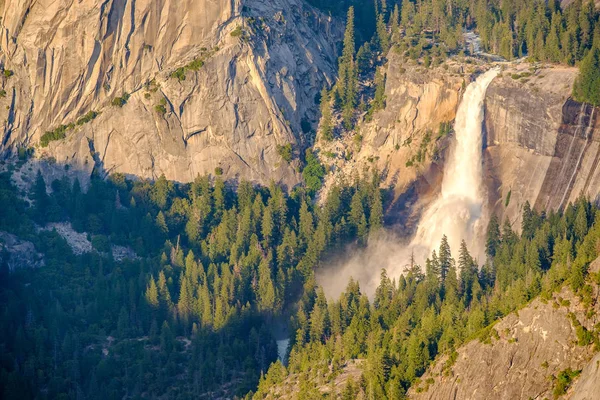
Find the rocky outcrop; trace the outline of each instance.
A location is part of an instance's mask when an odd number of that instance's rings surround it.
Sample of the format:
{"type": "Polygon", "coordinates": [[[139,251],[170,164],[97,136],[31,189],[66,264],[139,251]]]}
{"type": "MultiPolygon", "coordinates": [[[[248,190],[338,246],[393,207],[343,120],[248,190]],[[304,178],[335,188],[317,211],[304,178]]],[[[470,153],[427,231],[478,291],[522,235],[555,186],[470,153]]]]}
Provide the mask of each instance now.
{"type": "Polygon", "coordinates": [[[384,174],[384,185],[393,189],[394,197],[391,207],[387,210],[388,222],[404,233],[409,233],[411,224],[407,220],[417,221],[418,213],[412,212],[423,208],[437,191],[443,172],[443,161],[450,137],[446,134],[439,135],[442,123],[450,127],[455,117],[462,94],[464,82],[470,80],[470,73],[454,60],[448,60],[444,65],[427,69],[404,58],[392,50],[388,56],[388,62],[382,70],[386,77],[385,92],[385,109],[376,112],[370,120],[363,120],[353,132],[338,132],[338,137],[331,143],[320,141],[317,145],[321,155],[321,161],[328,166],[331,172],[326,179],[326,188],[339,179],[353,176],[375,168],[384,174]]]}
{"type": "Polygon", "coordinates": [[[573,386],[571,392],[570,400],[595,400],[600,392],[600,354],[597,354],[583,369],[577,381],[573,386]]]}
{"type": "MultiPolygon", "coordinates": [[[[341,368],[339,373],[332,376],[328,374],[324,374],[314,379],[310,380],[309,385],[312,389],[314,387],[323,398],[339,398],[335,395],[342,393],[347,384],[351,381],[355,385],[359,382],[366,364],[364,359],[348,360],[341,368]]],[[[268,400],[295,400],[299,398],[299,394],[307,379],[299,374],[289,374],[283,382],[269,387],[267,392],[264,392],[254,397],[268,400]]],[[[357,397],[357,399],[362,399],[362,397],[357,397]]]]}
{"type": "MultiPolygon", "coordinates": [[[[108,249],[104,250],[104,252],[94,248],[93,243],[89,240],[90,236],[88,233],[75,231],[70,223],[66,222],[61,222],[59,223],[51,223],[39,228],[40,231],[45,231],[54,232],[64,239],[75,255],[82,255],[88,253],[97,252],[102,255],[107,256],[108,254],[108,249]]],[[[112,259],[118,262],[127,259],[133,260],[139,258],[132,248],[110,244],[110,253],[112,253],[112,259]]]]}
{"type": "Polygon", "coordinates": [[[19,268],[36,268],[45,266],[45,262],[42,254],[38,253],[33,243],[22,239],[12,234],[5,232],[0,232],[0,263],[6,263],[10,271],[13,271],[19,268]]]}
{"type": "MultiPolygon", "coordinates": [[[[599,305],[595,304],[592,313],[569,288],[564,288],[560,293],[556,293],[549,301],[535,300],[526,307],[506,317],[492,327],[489,343],[474,340],[459,348],[453,362],[448,356],[441,357],[409,392],[409,399],[473,399],[535,399],[554,398],[555,378],[563,371],[570,368],[574,371],[582,371],[579,380],[568,393],[570,398],[587,399],[596,398],[597,393],[598,369],[594,357],[593,345],[580,347],[572,317],[592,331],[598,322],[599,305]]],[[[597,260],[590,269],[597,270],[599,265],[597,260]]]]}
{"type": "Polygon", "coordinates": [[[450,73],[460,68],[456,64],[452,66],[450,72],[441,68],[427,70],[419,66],[403,63],[400,56],[391,52],[386,73],[386,108],[374,116],[373,121],[362,126],[360,130],[363,136],[363,145],[356,158],[357,162],[366,161],[374,155],[379,168],[387,173],[389,183],[395,186],[398,191],[403,191],[420,175],[429,168],[431,161],[435,161],[436,157],[433,153],[433,148],[426,145],[428,154],[423,156],[422,162],[414,159],[421,148],[424,140],[435,143],[441,123],[451,123],[455,117],[462,93],[463,75],[450,73]]]}
{"type": "MultiPolygon", "coordinates": [[[[577,68],[505,62],[497,63],[503,70],[487,90],[485,105],[484,171],[490,207],[501,219],[507,218],[518,231],[523,207],[527,201],[540,212],[564,208],[582,194],[596,201],[600,193],[600,129],[599,110],[571,99],[572,86],[577,73],[577,68]]],[[[447,60],[442,66],[425,68],[401,57],[392,50],[386,68],[386,108],[374,114],[372,121],[361,123],[355,132],[344,133],[332,143],[319,143],[323,162],[329,165],[331,172],[328,182],[333,182],[340,176],[349,176],[373,166],[384,172],[385,184],[393,188],[396,196],[387,217],[392,222],[397,221],[405,233],[411,234],[411,221],[418,221],[418,213],[439,190],[445,152],[452,137],[439,137],[441,123],[453,123],[462,94],[462,88],[481,71],[494,65],[481,61],[459,62],[458,58],[447,60]]]]}
{"type": "Polygon", "coordinates": [[[13,76],[1,78],[6,97],[0,99],[0,117],[4,122],[1,148],[6,152],[18,145],[36,145],[44,132],[74,122],[91,110],[102,112],[95,120],[67,130],[66,139],[51,142],[48,148],[38,148],[36,154],[41,157],[54,157],[57,162],[91,172],[94,168],[151,178],[164,174],[167,178],[179,181],[192,181],[198,174],[222,172],[227,179],[244,178],[265,183],[272,179],[291,186],[299,181],[296,165],[288,165],[278,154],[277,145],[306,143],[317,120],[315,98],[325,81],[332,81],[337,50],[332,46],[339,32],[331,20],[299,0],[153,0],[141,1],[112,0],[102,3],[90,0],[75,3],[64,0],[54,1],[6,0],[0,27],[0,62],[4,69],[15,72],[13,76]],[[130,95],[123,107],[111,105],[112,101],[126,93],[130,95]],[[170,76],[177,70],[177,78],[170,76]]]}
{"type": "MultiPolygon", "coordinates": [[[[490,86],[486,95],[484,167],[490,206],[501,219],[507,218],[518,230],[523,206],[526,201],[541,212],[563,208],[582,194],[596,201],[600,193],[600,125],[597,108],[573,101],[570,97],[577,69],[521,63],[501,63],[503,70],[490,86]]],[[[387,184],[394,187],[398,199],[394,213],[415,214],[407,211],[407,203],[414,209],[427,202],[428,194],[435,195],[443,169],[443,157],[448,141],[437,139],[440,123],[453,121],[461,96],[463,82],[468,82],[480,68],[489,68],[491,65],[469,66],[450,60],[442,67],[426,69],[402,61],[400,57],[391,52],[387,70],[386,95],[386,109],[375,114],[372,122],[362,124],[359,129],[363,137],[361,149],[350,162],[343,163],[337,168],[350,173],[366,165],[374,165],[386,172],[387,184]],[[415,156],[423,148],[427,153],[422,162],[415,162],[415,156]],[[430,140],[430,145],[424,145],[425,140],[430,140]]],[[[346,142],[340,147],[351,148],[352,142],[346,142]]],[[[403,225],[409,220],[404,217],[400,219],[403,225]]]]}
{"type": "Polygon", "coordinates": [[[600,140],[600,128],[597,117],[597,110],[588,105],[578,103],[570,99],[572,85],[577,73],[577,69],[556,67],[538,68],[528,65],[520,65],[508,69],[491,84],[486,97],[486,119],[487,145],[485,157],[490,202],[495,206],[496,213],[509,219],[517,228],[520,224],[520,214],[526,200],[539,211],[563,208],[582,194],[596,201],[600,190],[600,171],[598,167],[600,140]]]}

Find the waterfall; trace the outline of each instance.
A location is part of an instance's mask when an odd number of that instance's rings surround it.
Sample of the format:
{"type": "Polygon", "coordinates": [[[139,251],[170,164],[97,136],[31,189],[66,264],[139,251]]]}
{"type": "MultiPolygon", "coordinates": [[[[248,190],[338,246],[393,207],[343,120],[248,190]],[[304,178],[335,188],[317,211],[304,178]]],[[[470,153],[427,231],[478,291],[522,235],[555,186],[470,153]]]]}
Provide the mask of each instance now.
{"type": "Polygon", "coordinates": [[[483,240],[488,218],[486,211],[485,194],[483,182],[482,133],[485,94],[489,85],[499,72],[496,68],[485,73],[468,86],[458,110],[455,123],[455,141],[452,145],[444,175],[440,195],[423,214],[415,236],[410,246],[420,262],[439,246],[443,235],[447,236],[452,251],[455,256],[462,240],[465,240],[470,250],[475,257],[483,256],[483,240]]]}
{"type": "Polygon", "coordinates": [[[465,240],[472,255],[477,258],[482,257],[484,253],[484,235],[488,220],[486,198],[483,182],[483,160],[482,156],[483,142],[482,130],[484,114],[484,101],[487,88],[499,71],[495,69],[483,74],[467,87],[457,113],[455,124],[455,139],[452,144],[446,165],[440,195],[423,213],[415,235],[410,243],[401,243],[392,235],[381,235],[369,241],[367,248],[350,254],[347,258],[340,260],[340,264],[317,271],[317,280],[324,288],[329,297],[336,298],[345,289],[350,277],[358,281],[362,291],[369,296],[373,296],[378,285],[381,269],[385,268],[390,277],[397,277],[403,273],[412,255],[420,265],[439,246],[443,235],[447,236],[453,254],[456,258],[461,241],[465,240]]]}

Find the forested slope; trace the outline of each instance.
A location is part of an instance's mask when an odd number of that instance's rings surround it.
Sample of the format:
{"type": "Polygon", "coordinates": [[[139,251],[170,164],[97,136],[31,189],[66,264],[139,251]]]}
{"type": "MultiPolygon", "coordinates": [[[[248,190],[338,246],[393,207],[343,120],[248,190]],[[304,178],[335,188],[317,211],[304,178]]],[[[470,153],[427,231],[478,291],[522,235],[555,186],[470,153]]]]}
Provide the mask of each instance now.
{"type": "Polygon", "coordinates": [[[287,368],[277,362],[261,381],[255,398],[275,398],[274,393],[285,394],[284,398],[305,399],[322,398],[377,398],[402,399],[407,394],[436,398],[452,398],[458,389],[459,398],[486,397],[525,398],[554,389],[547,377],[567,369],[580,370],[598,347],[597,302],[597,271],[587,269],[598,254],[597,247],[600,236],[599,214],[596,207],[582,198],[576,205],[570,205],[564,212],[539,215],[527,208],[524,216],[521,236],[515,234],[508,224],[501,227],[493,220],[488,229],[487,262],[480,268],[464,245],[454,259],[445,239],[423,266],[409,265],[405,275],[392,282],[382,270],[380,286],[372,300],[361,294],[358,284],[351,282],[339,299],[328,301],[320,290],[308,301],[304,301],[295,318],[296,333],[287,368]],[[560,339],[559,351],[545,353],[539,334],[560,339]],[[501,375],[510,358],[514,357],[515,373],[501,375]],[[431,374],[422,376],[435,360],[436,366],[431,374]],[[362,360],[358,368],[363,371],[358,380],[355,362],[362,360]],[[582,347],[572,345],[569,338],[577,340],[582,347]],[[533,358],[530,364],[516,360],[533,358]],[[551,369],[542,365],[546,361],[551,364],[551,369]]]}
{"type": "MultiPolygon", "coordinates": [[[[496,95],[511,85],[525,87],[536,101],[553,92],[551,111],[565,95],[547,88],[555,64],[582,66],[574,91],[575,99],[597,105],[600,34],[599,15],[591,2],[499,1],[310,1],[332,18],[298,0],[221,2],[200,27],[187,20],[181,36],[172,26],[179,26],[172,7],[131,10],[140,21],[167,19],[169,44],[161,44],[154,28],[128,37],[124,4],[113,2],[106,13],[93,4],[39,3],[16,2],[3,8],[2,68],[0,101],[6,113],[2,146],[14,156],[3,163],[0,179],[0,232],[35,251],[37,269],[16,268],[14,247],[3,243],[0,285],[0,392],[3,398],[269,398],[287,393],[292,398],[401,398],[445,382],[441,376],[423,375],[450,360],[458,365],[462,346],[476,339],[513,348],[510,335],[492,325],[529,304],[558,304],[561,314],[568,308],[561,293],[568,291],[574,307],[596,310],[595,276],[589,265],[598,255],[600,216],[595,200],[571,195],[554,209],[519,200],[512,213],[521,213],[518,225],[494,217],[488,228],[486,259],[474,260],[465,244],[453,255],[446,239],[422,266],[411,260],[404,275],[394,280],[381,270],[381,284],[370,300],[353,280],[339,298],[329,300],[313,278],[326,256],[367,245],[382,230],[385,210],[395,212],[392,194],[381,189],[382,175],[376,167],[378,142],[381,121],[395,122],[395,114],[384,118],[388,103],[410,115],[425,109],[406,104],[425,100],[419,87],[438,87],[428,102],[446,104],[434,124],[413,119],[409,137],[386,145],[389,151],[404,152],[397,163],[416,179],[426,161],[443,163],[443,148],[452,137],[453,110],[470,79],[492,65],[464,40],[464,29],[478,32],[485,51],[512,60],[526,56],[531,65],[510,64],[495,94],[497,110],[509,112],[514,98],[496,95]],[[81,48],[81,57],[65,64],[65,75],[80,86],[52,85],[41,72],[54,56],[67,61],[74,48],[61,46],[61,36],[38,31],[48,15],[57,15],[60,35],[87,24],[85,19],[69,25],[79,12],[85,6],[104,42],[81,48]],[[274,328],[285,325],[292,333],[286,367],[277,361],[274,328]],[[60,223],[91,242],[92,250],[77,254],[53,224],[60,223]],[[336,167],[322,165],[328,157],[348,162],[360,156],[364,162],[352,166],[352,173],[329,179],[323,193],[323,181],[336,167]],[[346,29],[334,81],[338,24],[346,16],[346,29]],[[55,40],[44,55],[22,37],[55,40]],[[387,83],[391,70],[407,89],[401,97],[387,83]],[[134,256],[116,260],[114,245],[130,249],[134,256]],[[43,180],[50,166],[65,178],[43,180]],[[90,179],[89,185],[71,178],[83,171],[90,179]],[[360,154],[370,144],[372,154],[360,154]],[[339,154],[327,148],[340,145],[339,154]]],[[[579,318],[565,329],[587,347],[574,349],[572,356],[591,355],[598,343],[598,327],[579,318]]],[[[585,149],[596,144],[579,123],[562,124],[563,138],[585,149]]],[[[571,381],[580,364],[562,368],[560,363],[551,367],[557,381],[571,381]]],[[[593,128],[595,107],[573,102],[584,110],[568,121],[583,120],[593,128]]],[[[508,208],[513,187],[506,187],[495,210],[508,208]]],[[[560,176],[583,170],[573,152],[574,167],[560,176]]],[[[524,121],[536,126],[538,115],[524,121]]],[[[541,391],[555,390],[545,381],[541,391]]]]}
{"type": "Polygon", "coordinates": [[[34,270],[21,266],[9,271],[10,253],[2,252],[0,359],[0,390],[3,398],[61,397],[112,398],[151,396],[181,398],[243,394],[254,388],[260,375],[278,357],[271,324],[278,319],[285,321],[296,300],[314,291],[313,268],[324,251],[381,228],[382,202],[376,174],[371,180],[335,188],[324,208],[314,208],[310,197],[302,188],[288,195],[276,185],[255,188],[245,181],[234,191],[219,178],[200,177],[190,185],[176,185],[162,177],[155,182],[125,180],[122,175],[113,175],[107,182],[94,177],[87,192],[82,192],[79,182],[66,179],[52,181],[52,195],[46,194],[46,185],[40,173],[25,201],[10,181],[10,172],[1,175],[0,229],[31,241],[43,255],[44,266],[34,270]],[[95,250],[77,256],[58,232],[41,230],[37,227],[63,220],[90,238],[95,250]],[[110,250],[112,245],[130,246],[137,256],[116,262],[110,250]],[[362,208],[350,209],[351,199],[362,208]]]}

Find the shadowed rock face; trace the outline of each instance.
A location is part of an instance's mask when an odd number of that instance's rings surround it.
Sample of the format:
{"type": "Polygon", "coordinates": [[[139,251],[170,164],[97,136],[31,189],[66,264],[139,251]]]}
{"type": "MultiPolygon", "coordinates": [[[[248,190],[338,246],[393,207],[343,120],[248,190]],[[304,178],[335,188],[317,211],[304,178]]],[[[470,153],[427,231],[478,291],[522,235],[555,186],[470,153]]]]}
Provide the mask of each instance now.
{"type": "Polygon", "coordinates": [[[14,235],[0,231],[0,261],[6,263],[10,271],[13,271],[20,268],[36,268],[45,266],[45,262],[42,254],[38,253],[33,243],[21,239],[14,235]]]}
{"type": "Polygon", "coordinates": [[[57,161],[90,171],[96,166],[110,172],[118,172],[152,178],[164,173],[167,178],[180,181],[192,181],[198,174],[211,173],[220,167],[226,178],[245,178],[260,182],[277,181],[291,186],[300,180],[295,167],[282,161],[275,147],[289,143],[303,144],[311,138],[306,135],[316,122],[315,96],[334,73],[336,49],[331,46],[339,32],[330,20],[299,0],[154,0],[132,1],[122,0],[69,2],[62,0],[55,1],[7,0],[0,28],[0,62],[16,75],[1,82],[8,95],[0,101],[0,119],[5,120],[1,148],[6,151],[17,145],[35,145],[44,132],[75,121],[91,109],[103,112],[94,121],[68,131],[66,140],[52,142],[47,149],[38,149],[37,154],[54,157],[57,161]],[[197,71],[187,71],[184,81],[170,77],[172,72],[196,59],[204,61],[197,71]],[[132,94],[123,108],[111,106],[112,100],[124,93],[132,94]]]}

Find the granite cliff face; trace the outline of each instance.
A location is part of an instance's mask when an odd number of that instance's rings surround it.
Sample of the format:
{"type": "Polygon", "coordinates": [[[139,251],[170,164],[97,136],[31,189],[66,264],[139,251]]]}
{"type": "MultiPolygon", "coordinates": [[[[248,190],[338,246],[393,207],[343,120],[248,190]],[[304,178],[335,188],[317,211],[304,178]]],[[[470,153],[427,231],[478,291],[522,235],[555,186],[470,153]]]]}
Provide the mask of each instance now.
{"type": "Polygon", "coordinates": [[[487,134],[487,145],[485,156],[490,201],[498,215],[506,217],[518,227],[523,204],[527,201],[539,211],[557,209],[565,207],[582,193],[595,201],[600,193],[600,180],[598,167],[600,127],[597,118],[597,110],[588,105],[578,103],[570,99],[571,88],[578,70],[556,67],[533,69],[525,65],[510,69],[492,83],[487,93],[485,126],[487,134]]]}
{"type": "Polygon", "coordinates": [[[388,221],[404,233],[411,233],[406,220],[416,220],[420,209],[438,192],[443,170],[444,157],[451,138],[446,132],[440,136],[440,126],[451,127],[463,93],[463,82],[471,77],[459,63],[449,61],[447,68],[440,67],[428,69],[404,62],[401,57],[393,51],[388,56],[388,64],[381,68],[386,77],[385,91],[386,107],[374,113],[372,119],[361,122],[353,132],[338,132],[338,138],[330,143],[319,141],[317,145],[323,163],[327,165],[330,172],[326,179],[326,194],[329,184],[375,168],[383,174],[384,185],[393,189],[394,197],[391,207],[388,211],[388,221]]]}
{"type": "Polygon", "coordinates": [[[374,157],[379,169],[387,173],[388,183],[396,187],[398,192],[403,192],[419,176],[429,169],[432,161],[439,161],[439,154],[434,154],[436,138],[442,123],[451,123],[454,119],[462,94],[463,77],[460,66],[454,64],[448,71],[438,68],[430,71],[411,65],[402,64],[399,56],[391,52],[386,71],[386,108],[375,114],[372,121],[360,127],[364,142],[355,158],[355,163],[367,162],[374,157]],[[427,156],[423,154],[422,161],[417,160],[420,149],[427,151],[427,156]]]}
{"type": "MultiPolygon", "coordinates": [[[[473,340],[458,349],[453,361],[447,356],[441,357],[409,392],[409,399],[443,400],[448,399],[533,399],[556,398],[554,391],[556,377],[567,368],[582,372],[566,394],[566,398],[577,399],[596,399],[599,388],[598,372],[598,355],[594,356],[594,345],[581,346],[574,325],[575,320],[588,330],[594,330],[599,320],[598,313],[600,309],[597,302],[588,307],[567,287],[547,301],[537,299],[524,308],[504,318],[493,326],[488,344],[478,340],[473,340]]],[[[599,272],[600,263],[597,259],[590,267],[590,272],[599,272]]],[[[598,287],[594,285],[593,298],[597,299],[598,287]]]]}
{"type": "Polygon", "coordinates": [[[47,148],[38,148],[35,154],[54,158],[57,162],[90,171],[94,168],[152,178],[165,174],[167,178],[179,181],[191,181],[199,174],[212,173],[219,167],[226,178],[245,178],[265,183],[272,179],[291,186],[300,180],[295,165],[289,165],[278,156],[277,145],[306,143],[317,119],[315,97],[324,83],[332,79],[336,56],[335,41],[340,29],[329,19],[299,0],[210,0],[84,1],[75,3],[62,0],[54,1],[7,0],[3,7],[0,38],[0,64],[15,74],[9,78],[3,77],[1,84],[7,95],[0,99],[2,127],[2,150],[9,151],[18,146],[36,145],[44,132],[74,122],[91,110],[102,112],[95,120],[68,130],[66,139],[52,142],[47,148]],[[131,95],[122,108],[110,104],[124,94],[131,95]]]}
{"type": "MultiPolygon", "coordinates": [[[[500,63],[503,69],[487,90],[485,105],[484,171],[490,207],[501,219],[508,218],[516,230],[520,227],[520,217],[526,200],[540,212],[565,207],[582,193],[594,200],[600,195],[600,125],[596,108],[573,101],[570,97],[577,69],[524,63],[500,63]]],[[[373,165],[385,173],[385,183],[394,189],[396,200],[391,214],[406,214],[399,220],[405,224],[408,214],[412,215],[438,191],[445,155],[451,137],[439,133],[443,123],[452,124],[462,97],[463,86],[491,64],[466,64],[451,60],[441,67],[427,69],[402,62],[401,58],[391,52],[386,70],[386,109],[376,112],[372,121],[359,124],[360,144],[356,149],[356,133],[345,134],[332,144],[322,144],[322,151],[327,154],[336,153],[336,158],[321,157],[331,168],[331,182],[341,175],[350,175],[373,165]],[[340,156],[349,151],[355,152],[349,161],[340,156]]]]}
{"type": "MultiPolygon", "coordinates": [[[[200,174],[222,172],[227,179],[245,178],[258,182],[276,181],[291,186],[301,181],[297,160],[289,164],[278,155],[277,146],[292,143],[296,152],[311,144],[319,115],[315,99],[321,87],[334,79],[340,26],[300,0],[187,0],[179,3],[168,0],[84,2],[9,0],[0,5],[0,66],[15,75],[0,77],[5,96],[0,98],[1,150],[8,155],[19,146],[37,146],[36,156],[67,164],[79,171],[119,172],[152,179],[164,173],[168,179],[186,182],[200,174]],[[67,130],[66,137],[43,148],[37,144],[44,132],[75,122],[91,110],[101,112],[94,120],[67,130]],[[121,108],[111,103],[125,94],[130,96],[121,108]]],[[[562,207],[582,193],[595,198],[599,192],[597,111],[568,100],[576,69],[511,64],[491,85],[486,100],[486,168],[490,201],[497,213],[518,225],[520,212],[526,200],[540,210],[562,207]]],[[[464,87],[478,67],[454,61],[432,69],[406,64],[393,51],[385,68],[387,107],[359,126],[360,144],[350,136],[322,148],[335,157],[325,160],[335,172],[351,173],[369,164],[386,173],[386,183],[394,187],[400,210],[437,188],[448,140],[437,136],[441,124],[453,121],[464,87]],[[355,153],[349,162],[345,155],[350,149],[355,153]]]]}

